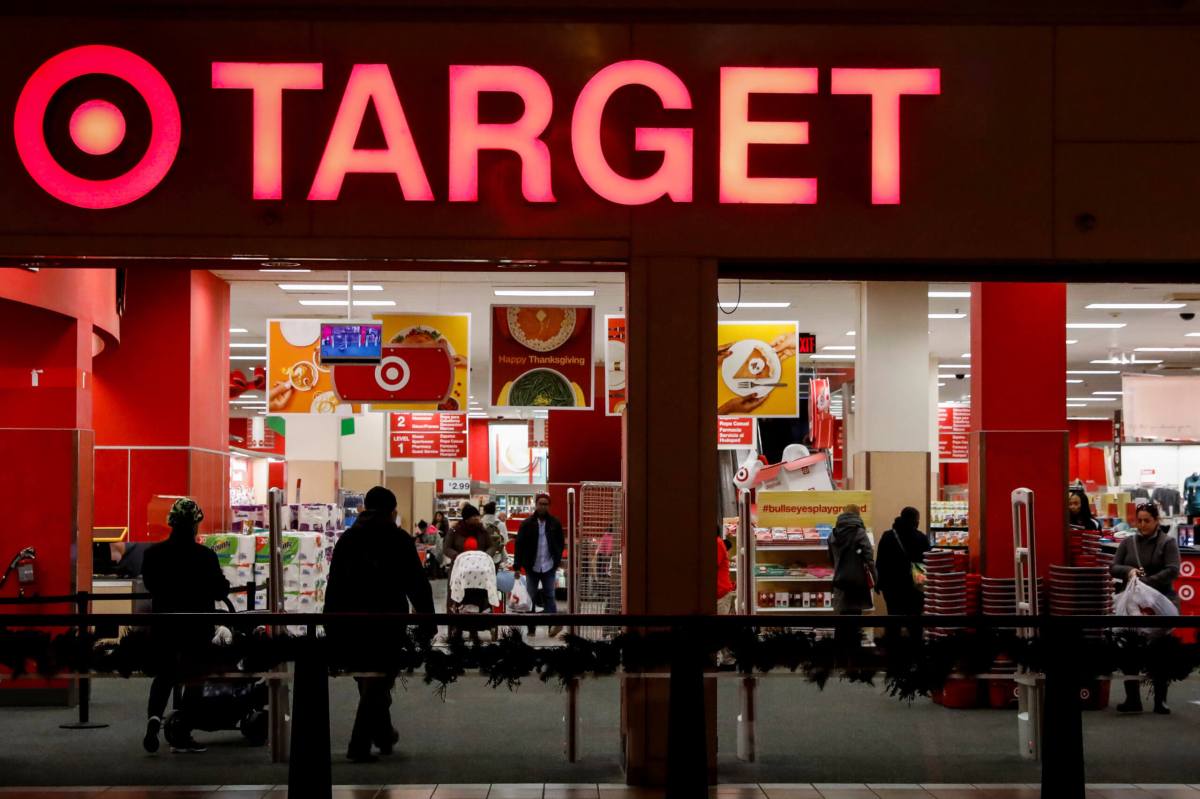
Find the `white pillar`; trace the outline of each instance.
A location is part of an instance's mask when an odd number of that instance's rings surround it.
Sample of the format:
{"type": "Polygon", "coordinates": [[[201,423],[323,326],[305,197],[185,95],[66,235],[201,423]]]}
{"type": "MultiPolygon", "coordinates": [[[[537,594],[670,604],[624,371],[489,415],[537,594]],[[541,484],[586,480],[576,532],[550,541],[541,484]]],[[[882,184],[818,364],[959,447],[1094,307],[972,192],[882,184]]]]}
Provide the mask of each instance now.
{"type": "Polygon", "coordinates": [[[856,455],[854,487],[872,491],[873,521],[877,534],[888,527],[892,518],[907,504],[918,508],[927,517],[931,474],[930,451],[930,364],[927,284],[914,282],[864,282],[860,297],[856,378],[858,451],[856,455]]]}

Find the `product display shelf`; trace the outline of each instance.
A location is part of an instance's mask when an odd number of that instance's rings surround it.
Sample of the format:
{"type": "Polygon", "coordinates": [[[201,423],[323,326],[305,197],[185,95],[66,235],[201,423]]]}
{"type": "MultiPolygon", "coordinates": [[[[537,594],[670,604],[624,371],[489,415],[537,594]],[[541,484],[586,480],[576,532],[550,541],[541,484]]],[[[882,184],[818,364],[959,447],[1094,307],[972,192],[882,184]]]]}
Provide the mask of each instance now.
{"type": "Polygon", "coordinates": [[[756,599],[756,612],[775,613],[790,611],[813,612],[832,610],[832,566],[826,540],[786,543],[760,542],[756,544],[753,574],[753,588],[756,599]],[[764,573],[769,567],[776,567],[776,573],[764,573]],[[781,568],[793,573],[778,573],[781,568]],[[812,569],[816,574],[804,573],[812,569]]]}
{"type": "Polygon", "coordinates": [[[783,613],[796,612],[803,613],[807,612],[822,613],[834,613],[833,607],[805,607],[801,606],[791,607],[784,607],[776,606],[774,607],[756,607],[756,612],[761,613],[783,613]]]}

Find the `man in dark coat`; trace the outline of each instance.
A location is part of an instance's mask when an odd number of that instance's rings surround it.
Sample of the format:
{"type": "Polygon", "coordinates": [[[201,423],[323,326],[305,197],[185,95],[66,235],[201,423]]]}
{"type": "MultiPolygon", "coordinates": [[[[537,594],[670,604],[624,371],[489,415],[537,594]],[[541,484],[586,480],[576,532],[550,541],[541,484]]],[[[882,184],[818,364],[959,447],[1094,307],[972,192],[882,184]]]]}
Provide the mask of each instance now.
{"type": "Polygon", "coordinates": [[[833,582],[835,612],[844,615],[861,615],[864,610],[872,607],[871,588],[876,578],[874,565],[873,546],[862,519],[857,505],[847,505],[840,515],[829,539],[828,546],[834,569],[833,582]]]}
{"type": "Polygon", "coordinates": [[[924,562],[924,555],[931,547],[928,537],[919,529],[920,513],[915,507],[905,507],[894,521],[892,528],[880,538],[877,560],[878,581],[876,590],[882,594],[886,602],[888,613],[892,615],[921,615],[924,597],[919,587],[914,581],[913,566],[924,562]]]}
{"type": "MultiPolygon", "coordinates": [[[[557,613],[555,592],[557,571],[561,563],[564,546],[564,536],[562,523],[549,513],[551,502],[548,494],[539,494],[536,499],[535,514],[521,523],[515,542],[514,569],[518,572],[524,570],[529,594],[536,607],[541,592],[543,613],[557,613]]],[[[550,630],[550,637],[557,635],[561,628],[553,626],[550,630]]]]}
{"type": "MultiPolygon", "coordinates": [[[[335,546],[329,573],[324,610],[328,613],[359,612],[408,612],[410,603],[415,613],[434,612],[431,588],[423,570],[412,538],[397,525],[397,499],[389,489],[377,486],[366,493],[364,510],[335,546]]],[[[356,678],[360,697],[347,755],[354,762],[369,762],[377,759],[370,751],[373,743],[383,754],[390,754],[399,736],[391,723],[390,710],[394,673],[382,676],[356,678]]],[[[405,634],[404,625],[379,625],[344,627],[326,625],[335,649],[350,658],[358,669],[381,665],[377,656],[371,664],[371,653],[386,649],[389,641],[405,634]]]]}
{"type": "MultiPolygon", "coordinates": [[[[177,613],[214,612],[216,602],[228,596],[230,585],[222,572],[216,553],[194,540],[204,513],[194,501],[188,498],[180,498],[172,506],[167,520],[171,530],[168,538],[147,548],[142,561],[142,576],[146,590],[152,595],[152,612],[157,613],[177,613]]],[[[143,745],[148,752],[156,752],[159,747],[158,734],[171,693],[188,665],[202,663],[203,653],[213,637],[213,625],[175,622],[168,625],[152,626],[151,632],[156,662],[156,674],[151,685],[147,713],[147,725],[143,745]]],[[[182,729],[172,745],[172,752],[204,752],[204,748],[182,729]]]]}

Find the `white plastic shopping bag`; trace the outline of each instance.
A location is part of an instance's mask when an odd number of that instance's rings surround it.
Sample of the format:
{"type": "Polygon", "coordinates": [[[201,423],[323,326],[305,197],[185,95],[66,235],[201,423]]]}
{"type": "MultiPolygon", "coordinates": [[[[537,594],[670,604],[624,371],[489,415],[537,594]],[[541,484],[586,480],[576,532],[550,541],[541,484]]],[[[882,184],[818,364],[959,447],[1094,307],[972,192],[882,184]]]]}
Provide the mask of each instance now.
{"type": "MultiPolygon", "coordinates": [[[[1176,616],[1180,613],[1175,606],[1165,595],[1131,575],[1124,590],[1114,597],[1114,614],[1124,616],[1176,616]]],[[[1162,635],[1170,631],[1166,627],[1149,630],[1145,628],[1125,628],[1121,631],[1139,632],[1151,635],[1162,635]]]]}
{"type": "Polygon", "coordinates": [[[509,611],[516,613],[527,613],[533,611],[533,604],[527,588],[526,578],[523,576],[514,581],[513,589],[509,597],[509,611]]]}

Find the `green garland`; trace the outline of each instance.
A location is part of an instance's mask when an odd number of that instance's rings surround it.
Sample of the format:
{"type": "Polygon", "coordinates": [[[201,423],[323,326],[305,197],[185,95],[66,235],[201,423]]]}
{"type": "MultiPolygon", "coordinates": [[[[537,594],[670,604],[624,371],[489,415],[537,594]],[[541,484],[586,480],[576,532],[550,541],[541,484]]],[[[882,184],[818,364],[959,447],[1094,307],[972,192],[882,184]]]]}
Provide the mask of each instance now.
{"type": "MultiPolygon", "coordinates": [[[[682,664],[712,669],[719,652],[722,666],[747,676],[783,671],[798,673],[821,689],[833,678],[873,685],[881,677],[890,696],[906,701],[938,692],[952,675],[974,676],[991,672],[999,657],[1035,672],[1069,664],[1081,680],[1109,677],[1116,672],[1145,675],[1145,679],[1183,680],[1200,668],[1200,645],[1186,644],[1171,635],[1151,637],[1128,633],[1069,641],[1047,637],[1025,640],[1008,631],[968,631],[952,636],[925,639],[903,635],[886,636],[871,648],[799,630],[779,629],[761,633],[745,627],[732,634],[695,633],[684,636],[667,632],[625,632],[609,640],[596,641],[568,634],[560,647],[531,647],[518,630],[510,630],[496,642],[470,644],[453,635],[445,647],[430,646],[428,636],[416,636],[401,630],[381,647],[378,640],[354,646],[352,638],[273,637],[261,630],[235,636],[232,645],[195,650],[189,661],[194,676],[212,672],[262,673],[305,657],[319,657],[336,673],[376,671],[409,677],[418,674],[444,698],[449,686],[475,671],[491,687],[515,690],[530,676],[565,686],[579,679],[612,675],[621,669],[630,674],[660,671],[682,664]]],[[[80,670],[85,662],[92,673],[153,676],[165,650],[144,628],[128,632],[115,647],[72,632],[52,637],[47,632],[0,630],[0,665],[15,675],[34,673],[47,677],[80,670]]]]}

